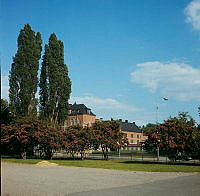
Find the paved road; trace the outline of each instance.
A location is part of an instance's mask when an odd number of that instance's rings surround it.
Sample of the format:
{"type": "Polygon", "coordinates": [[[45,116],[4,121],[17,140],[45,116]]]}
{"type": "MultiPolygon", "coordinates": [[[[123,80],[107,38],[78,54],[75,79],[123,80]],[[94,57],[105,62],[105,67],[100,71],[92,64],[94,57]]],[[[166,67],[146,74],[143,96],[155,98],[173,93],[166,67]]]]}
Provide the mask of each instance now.
{"type": "Polygon", "coordinates": [[[182,195],[199,196],[200,190],[200,174],[194,173],[163,173],[155,172],[157,173],[145,172],[134,172],[98,169],[97,169],[56,166],[52,167],[43,167],[34,165],[30,165],[9,163],[2,163],[1,167],[2,173],[2,195],[5,196],[68,196],[98,196],[102,195],[109,196],[123,196],[146,195],[151,196],[164,195],[182,195]]]}

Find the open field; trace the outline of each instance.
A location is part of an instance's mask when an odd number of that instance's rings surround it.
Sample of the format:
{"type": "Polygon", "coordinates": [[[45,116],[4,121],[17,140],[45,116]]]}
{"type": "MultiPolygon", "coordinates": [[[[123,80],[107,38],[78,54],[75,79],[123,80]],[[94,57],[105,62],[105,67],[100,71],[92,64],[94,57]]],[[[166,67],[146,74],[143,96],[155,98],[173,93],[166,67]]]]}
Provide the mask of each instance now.
{"type": "MultiPolygon", "coordinates": [[[[64,166],[78,167],[93,168],[111,169],[115,170],[134,171],[159,172],[200,172],[200,166],[198,165],[186,165],[172,164],[152,163],[140,163],[132,161],[112,160],[104,161],[106,160],[49,160],[49,162],[59,164],[57,165],[64,166]]],[[[43,160],[37,159],[26,159],[26,160],[10,158],[4,158],[0,161],[5,162],[17,163],[26,164],[36,164],[43,160]]]]}

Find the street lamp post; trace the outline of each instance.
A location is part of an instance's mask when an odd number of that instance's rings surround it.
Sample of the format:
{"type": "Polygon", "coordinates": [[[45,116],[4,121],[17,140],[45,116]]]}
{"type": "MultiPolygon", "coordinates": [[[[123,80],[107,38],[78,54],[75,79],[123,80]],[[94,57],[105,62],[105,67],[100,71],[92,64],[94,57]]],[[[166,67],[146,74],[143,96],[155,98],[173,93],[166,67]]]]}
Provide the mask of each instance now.
{"type": "MultiPolygon", "coordinates": [[[[157,161],[159,161],[160,154],[159,143],[157,146],[157,161]]],[[[156,107],[156,123],[158,126],[158,104],[156,107]]],[[[163,98],[164,101],[168,101],[168,98],[164,97],[163,98]]],[[[160,143],[160,140],[157,141],[160,143]]]]}
{"type": "Polygon", "coordinates": [[[143,160],[143,153],[144,143],[142,141],[141,145],[142,155],[142,162],[143,160]]]}
{"type": "MultiPolygon", "coordinates": [[[[159,156],[160,158],[159,152],[160,154],[159,150],[160,152],[159,147],[159,143],[157,146],[157,161],[159,161],[159,156]]],[[[157,141],[160,142],[160,140],[157,141]]]]}
{"type": "Polygon", "coordinates": [[[121,143],[117,142],[118,146],[118,155],[120,158],[120,144],[121,143]]]}

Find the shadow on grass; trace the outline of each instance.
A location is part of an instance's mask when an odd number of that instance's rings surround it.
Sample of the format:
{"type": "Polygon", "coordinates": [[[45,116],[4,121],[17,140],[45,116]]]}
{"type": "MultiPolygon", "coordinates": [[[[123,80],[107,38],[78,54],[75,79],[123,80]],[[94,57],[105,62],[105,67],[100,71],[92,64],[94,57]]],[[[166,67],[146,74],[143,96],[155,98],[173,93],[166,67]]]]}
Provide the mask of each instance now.
{"type": "MultiPolygon", "coordinates": [[[[26,159],[31,159],[42,160],[40,159],[45,160],[75,160],[73,161],[80,160],[100,160],[104,161],[104,159],[96,157],[92,158],[85,157],[84,159],[81,159],[81,157],[73,157],[75,158],[71,157],[53,157],[52,159],[48,159],[42,158],[38,156],[27,156],[26,159]]],[[[23,159],[19,156],[21,155],[16,155],[12,154],[14,155],[1,155],[1,159],[23,159]]]]}
{"type": "Polygon", "coordinates": [[[195,163],[193,162],[186,162],[188,163],[184,162],[161,162],[145,161],[121,161],[118,163],[131,164],[150,164],[165,165],[183,165],[188,166],[186,165],[191,166],[200,166],[200,162],[195,163]]]}
{"type": "Polygon", "coordinates": [[[81,158],[77,157],[74,158],[70,157],[53,157],[52,160],[83,160],[81,158]]]}
{"type": "Polygon", "coordinates": [[[92,158],[85,157],[87,158],[82,159],[79,157],[71,158],[73,157],[53,157],[52,160],[94,160],[95,161],[96,160],[101,161],[105,161],[105,159],[99,158],[94,158],[96,157],[92,158]]]}
{"type": "Polygon", "coordinates": [[[1,155],[1,159],[5,159],[3,158],[8,159],[12,158],[15,159],[21,159],[20,155],[1,155]]]}
{"type": "MultiPolygon", "coordinates": [[[[119,161],[118,159],[118,163],[125,164],[130,164],[128,165],[135,164],[146,164],[153,165],[151,164],[162,165],[173,165],[196,166],[200,166],[200,162],[199,161],[195,162],[189,162],[191,161],[185,162],[166,162],[148,161],[137,161],[133,160],[127,161],[123,160],[119,161]]],[[[80,157],[54,157],[50,160],[66,160],[75,161],[79,160],[78,161],[82,160],[80,157]]],[[[18,155],[1,155],[1,159],[23,159],[18,155]]],[[[85,157],[83,160],[91,160],[105,161],[105,159],[103,159],[100,157],[85,157]]],[[[27,159],[32,159],[41,160],[41,158],[37,156],[28,156],[27,159]]],[[[106,161],[112,160],[114,159],[110,158],[106,161]]],[[[42,159],[45,160],[47,159],[42,159]]]]}

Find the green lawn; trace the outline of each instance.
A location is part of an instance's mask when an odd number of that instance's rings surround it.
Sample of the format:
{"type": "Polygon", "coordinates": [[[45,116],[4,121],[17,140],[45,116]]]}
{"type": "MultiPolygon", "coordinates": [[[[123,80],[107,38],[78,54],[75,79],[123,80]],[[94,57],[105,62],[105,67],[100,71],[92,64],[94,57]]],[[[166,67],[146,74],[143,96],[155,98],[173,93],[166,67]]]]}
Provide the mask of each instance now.
{"type": "MultiPolygon", "coordinates": [[[[200,172],[200,166],[184,165],[175,165],[161,164],[143,163],[139,163],[131,161],[110,160],[106,161],[102,160],[82,160],[84,161],[78,160],[51,160],[48,162],[56,163],[59,165],[65,166],[93,168],[113,169],[115,170],[136,171],[158,172],[200,172]]],[[[34,159],[29,159],[25,160],[9,158],[4,158],[0,161],[7,162],[18,163],[31,164],[35,164],[41,161],[42,160],[34,159]]]]}

